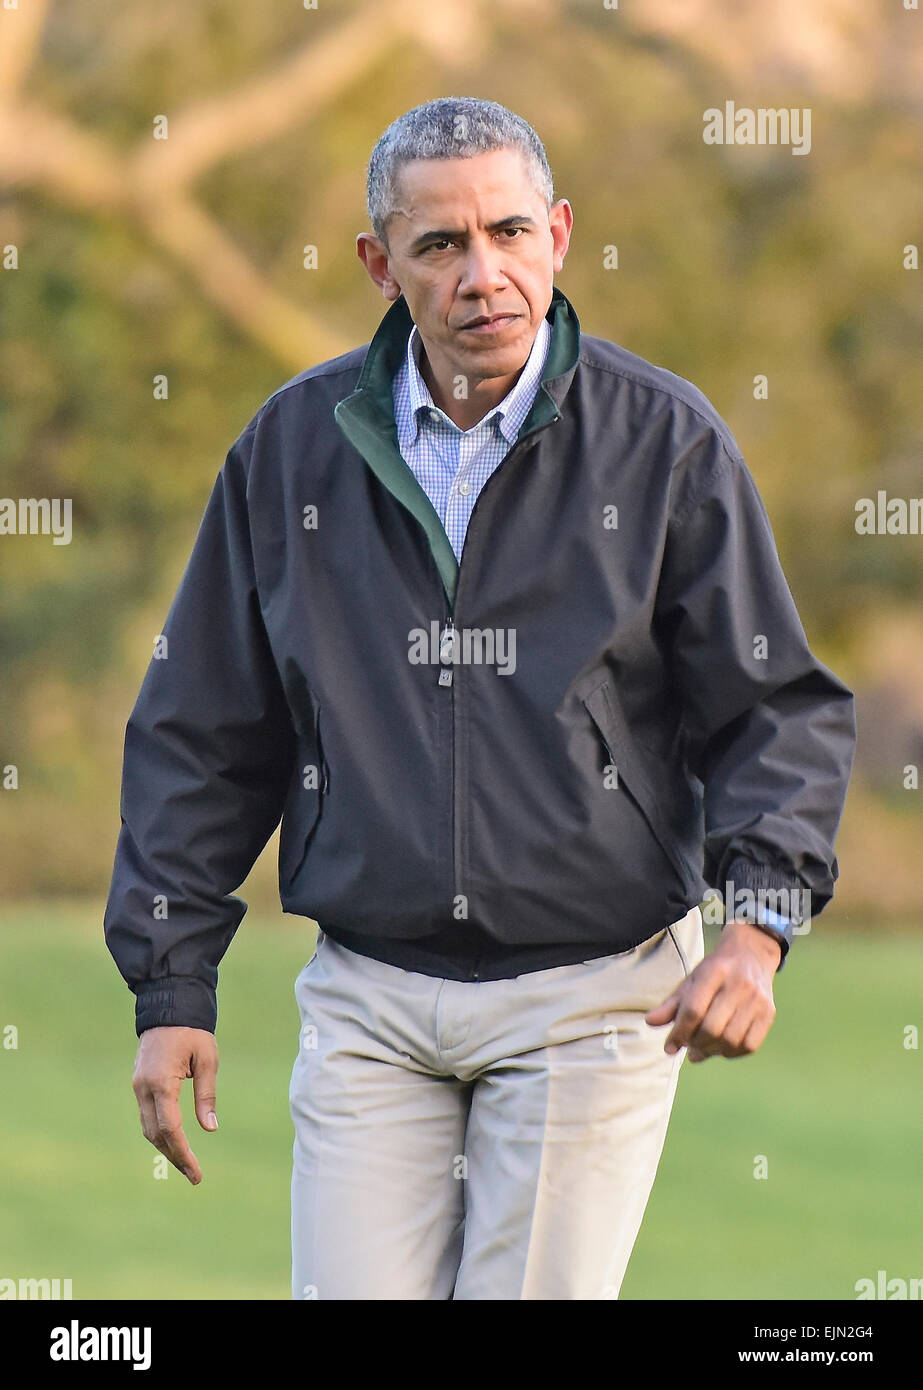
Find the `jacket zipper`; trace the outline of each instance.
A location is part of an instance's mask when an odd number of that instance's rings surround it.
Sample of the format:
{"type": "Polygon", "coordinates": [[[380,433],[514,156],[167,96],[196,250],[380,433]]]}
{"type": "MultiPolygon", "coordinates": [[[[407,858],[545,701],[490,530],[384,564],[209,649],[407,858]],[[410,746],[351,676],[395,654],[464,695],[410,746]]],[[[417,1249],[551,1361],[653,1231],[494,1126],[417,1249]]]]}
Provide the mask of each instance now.
{"type": "Polygon", "coordinates": [[[473,522],[484,493],[501,470],[511,462],[517,451],[523,452],[527,440],[530,448],[540,434],[562,417],[557,415],[521,440],[517,440],[484,483],[475,500],[467,526],[457,573],[453,600],[446,605],[446,611],[439,641],[440,670],[437,683],[440,687],[451,691],[452,709],[453,891],[453,905],[460,899],[468,900],[461,887],[460,870],[462,855],[462,811],[458,772],[458,721],[457,688],[454,678],[454,666],[458,661],[462,633],[455,627],[457,604],[465,551],[473,522]]]}

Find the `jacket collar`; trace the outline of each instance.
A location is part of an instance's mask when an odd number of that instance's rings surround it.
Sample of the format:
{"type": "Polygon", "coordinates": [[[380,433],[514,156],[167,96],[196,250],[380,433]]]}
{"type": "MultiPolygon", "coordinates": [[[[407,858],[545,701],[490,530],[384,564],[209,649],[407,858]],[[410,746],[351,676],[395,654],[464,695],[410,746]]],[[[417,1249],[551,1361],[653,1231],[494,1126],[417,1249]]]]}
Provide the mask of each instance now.
{"type": "MultiPolygon", "coordinates": [[[[354,390],[336,404],[333,415],[337,425],[392,494],[422,523],[450,603],[454,601],[458,562],[441,521],[429,498],[398,450],[392,384],[405,354],[413,322],[405,297],[401,294],[388,310],[370,342],[354,390]]],[[[580,324],[572,304],[555,285],[547,314],[553,329],[538,391],[519,432],[518,440],[558,418],[561,405],[576,372],[580,348],[580,324]]]]}
{"type": "MultiPolygon", "coordinates": [[[[515,383],[505,397],[482,417],[472,428],[478,430],[482,438],[486,429],[500,431],[508,449],[515,443],[538,389],[551,336],[551,324],[546,317],[541,322],[528,358],[515,383]]],[[[399,446],[404,457],[416,441],[422,426],[421,412],[434,410],[435,403],[420,370],[419,361],[423,342],[415,325],[411,331],[401,368],[395,379],[395,407],[399,446]],[[397,392],[397,384],[403,374],[405,384],[403,392],[397,392]]]]}
{"type": "MultiPolygon", "coordinates": [[[[371,340],[353,393],[337,404],[335,413],[338,423],[358,409],[381,417],[381,427],[390,435],[394,428],[392,382],[404,358],[413,322],[406,300],[402,293],[388,310],[371,340]]],[[[555,416],[574,375],[580,350],[580,325],[574,307],[557,286],[553,286],[551,303],[546,315],[552,325],[552,334],[536,400],[521,428],[519,438],[555,416]]]]}

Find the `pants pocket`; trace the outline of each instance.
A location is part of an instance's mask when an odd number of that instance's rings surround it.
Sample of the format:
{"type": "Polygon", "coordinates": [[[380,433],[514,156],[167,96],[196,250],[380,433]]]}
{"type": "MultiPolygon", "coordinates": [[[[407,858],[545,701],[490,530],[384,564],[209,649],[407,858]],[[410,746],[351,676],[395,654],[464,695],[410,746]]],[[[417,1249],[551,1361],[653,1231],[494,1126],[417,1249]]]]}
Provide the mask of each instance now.
{"type": "Polygon", "coordinates": [[[667,927],[666,932],[672,943],[683,971],[684,979],[688,977],[704,957],[704,937],[701,910],[697,905],[683,918],[667,927]]]}

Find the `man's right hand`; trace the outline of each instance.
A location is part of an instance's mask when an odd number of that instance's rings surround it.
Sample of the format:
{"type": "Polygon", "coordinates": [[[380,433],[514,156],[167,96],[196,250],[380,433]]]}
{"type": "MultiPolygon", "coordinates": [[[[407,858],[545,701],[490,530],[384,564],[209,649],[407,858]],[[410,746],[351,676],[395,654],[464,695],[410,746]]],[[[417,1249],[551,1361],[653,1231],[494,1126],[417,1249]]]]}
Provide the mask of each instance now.
{"type": "Polygon", "coordinates": [[[144,1031],[140,1037],[132,1084],[139,1106],[142,1130],[145,1137],[195,1186],[202,1181],[201,1169],[183,1131],[179,1098],[183,1080],[192,1077],[196,1117],[205,1131],[214,1131],[219,1127],[215,1112],[218,1051],[214,1035],[206,1030],[176,1026],[162,1026],[144,1031]]]}

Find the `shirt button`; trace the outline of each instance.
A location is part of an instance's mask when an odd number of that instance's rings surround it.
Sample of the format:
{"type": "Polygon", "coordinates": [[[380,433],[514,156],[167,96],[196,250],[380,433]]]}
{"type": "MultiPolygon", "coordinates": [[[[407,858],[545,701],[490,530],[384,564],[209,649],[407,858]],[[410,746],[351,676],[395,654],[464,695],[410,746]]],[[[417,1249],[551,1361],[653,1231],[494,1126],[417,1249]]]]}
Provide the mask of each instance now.
{"type": "Polygon", "coordinates": [[[470,493],[471,487],[469,483],[464,482],[459,485],[458,491],[461,495],[466,496],[470,493]]]}
{"type": "Polygon", "coordinates": [[[437,409],[430,409],[428,412],[428,418],[432,421],[436,422],[441,418],[437,409]]]}

